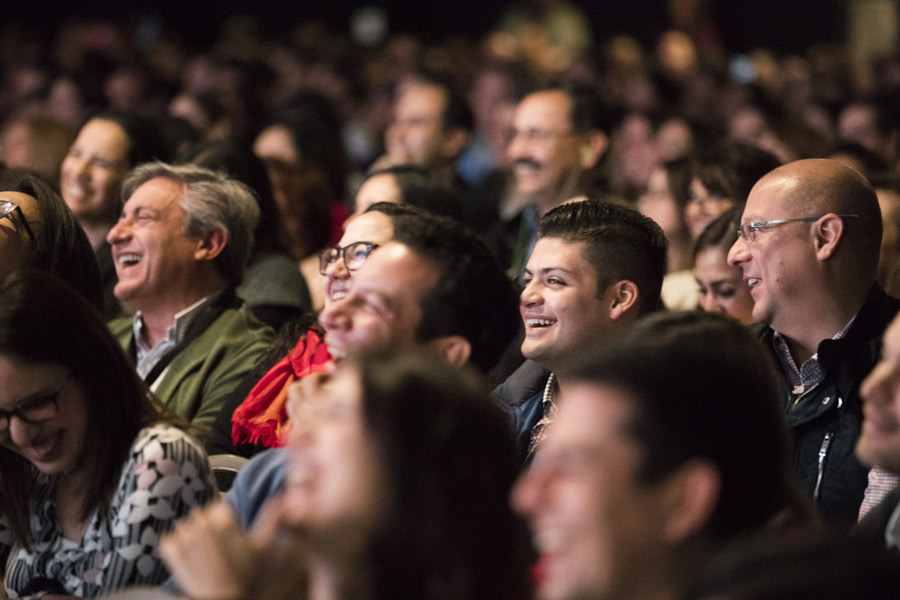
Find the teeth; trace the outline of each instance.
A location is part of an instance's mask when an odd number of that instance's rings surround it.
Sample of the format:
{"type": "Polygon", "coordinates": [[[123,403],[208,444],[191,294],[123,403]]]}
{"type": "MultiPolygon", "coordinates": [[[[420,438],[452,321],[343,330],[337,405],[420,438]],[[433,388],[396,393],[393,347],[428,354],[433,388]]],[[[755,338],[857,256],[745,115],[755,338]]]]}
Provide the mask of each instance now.
{"type": "Polygon", "coordinates": [[[89,190],[78,183],[67,186],[66,191],[68,195],[79,197],[85,197],[89,195],[89,190]]]}
{"type": "Polygon", "coordinates": [[[343,291],[332,292],[331,299],[334,300],[339,300],[345,297],[347,292],[343,291]]]}
{"type": "Polygon", "coordinates": [[[526,319],[526,325],[532,327],[541,327],[550,326],[556,322],[552,320],[540,319],[526,319]]]}
{"type": "Polygon", "coordinates": [[[551,530],[537,533],[534,537],[534,544],[541,553],[545,553],[554,551],[560,548],[566,539],[564,533],[558,530],[551,530]]]}
{"type": "Polygon", "coordinates": [[[750,287],[757,285],[759,283],[759,279],[757,278],[750,278],[746,281],[750,287]]]}
{"type": "Polygon", "coordinates": [[[135,264],[140,261],[142,255],[130,253],[121,255],[118,259],[118,263],[124,265],[128,265],[135,264]]]}
{"type": "Polygon", "coordinates": [[[52,436],[39,445],[33,445],[32,447],[36,453],[40,456],[44,456],[51,452],[54,447],[56,442],[56,436],[52,436]]]}

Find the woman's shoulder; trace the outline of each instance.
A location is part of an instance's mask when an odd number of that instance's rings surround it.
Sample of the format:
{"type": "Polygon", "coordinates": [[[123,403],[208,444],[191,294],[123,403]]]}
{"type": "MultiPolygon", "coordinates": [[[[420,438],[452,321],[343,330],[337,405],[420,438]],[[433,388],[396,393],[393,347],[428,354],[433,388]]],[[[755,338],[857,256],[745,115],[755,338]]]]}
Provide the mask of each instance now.
{"type": "Polygon", "coordinates": [[[161,459],[178,461],[188,459],[193,456],[201,458],[206,463],[206,455],[202,444],[178,426],[167,423],[156,423],[145,427],[140,430],[132,445],[129,455],[132,460],[138,457],[143,457],[150,460],[161,459]]]}

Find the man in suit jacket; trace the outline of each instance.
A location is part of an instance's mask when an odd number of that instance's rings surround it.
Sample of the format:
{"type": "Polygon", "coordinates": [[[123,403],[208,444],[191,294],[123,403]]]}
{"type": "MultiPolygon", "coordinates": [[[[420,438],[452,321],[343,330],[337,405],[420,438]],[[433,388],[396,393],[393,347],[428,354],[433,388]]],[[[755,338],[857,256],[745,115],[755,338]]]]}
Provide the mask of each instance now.
{"type": "Polygon", "coordinates": [[[255,319],[247,306],[237,298],[233,289],[241,281],[260,211],[248,187],[220,174],[190,166],[173,167],[162,163],[148,163],[133,170],[123,185],[124,206],[121,217],[108,235],[117,272],[116,296],[136,310],[134,317],[115,320],[109,326],[135,361],[137,369],[162,402],[197,425],[208,426],[213,422],[227,394],[241,381],[267,347],[273,335],[270,329],[255,319]]]}

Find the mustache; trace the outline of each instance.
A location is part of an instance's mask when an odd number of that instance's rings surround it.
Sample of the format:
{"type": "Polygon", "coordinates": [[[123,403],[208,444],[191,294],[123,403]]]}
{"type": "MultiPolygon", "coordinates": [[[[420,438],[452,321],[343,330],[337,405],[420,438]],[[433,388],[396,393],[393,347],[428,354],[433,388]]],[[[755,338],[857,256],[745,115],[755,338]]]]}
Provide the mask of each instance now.
{"type": "Polygon", "coordinates": [[[530,158],[526,157],[522,157],[514,160],[513,162],[514,166],[520,166],[533,168],[538,170],[541,166],[541,164],[534,160],[530,158]]]}

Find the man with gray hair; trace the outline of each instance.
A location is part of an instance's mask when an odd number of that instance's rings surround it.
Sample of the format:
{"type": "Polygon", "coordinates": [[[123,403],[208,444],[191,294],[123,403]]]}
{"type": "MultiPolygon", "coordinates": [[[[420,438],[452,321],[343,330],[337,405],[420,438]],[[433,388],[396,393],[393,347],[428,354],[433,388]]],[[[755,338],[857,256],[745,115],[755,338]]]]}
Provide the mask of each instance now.
{"type": "Polygon", "coordinates": [[[259,217],[258,204],[247,186],[226,176],[193,166],[172,166],[158,162],[145,164],[132,171],[123,184],[124,207],[118,221],[108,234],[118,278],[114,295],[136,311],[134,317],[114,320],[109,326],[135,362],[138,371],[161,401],[196,425],[207,426],[213,422],[227,394],[241,381],[273,339],[271,330],[254,318],[248,307],[236,297],[234,289],[240,282],[253,241],[253,232],[259,217]]]}

